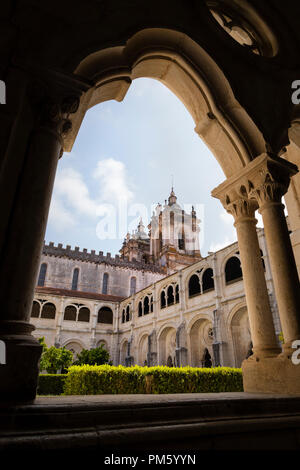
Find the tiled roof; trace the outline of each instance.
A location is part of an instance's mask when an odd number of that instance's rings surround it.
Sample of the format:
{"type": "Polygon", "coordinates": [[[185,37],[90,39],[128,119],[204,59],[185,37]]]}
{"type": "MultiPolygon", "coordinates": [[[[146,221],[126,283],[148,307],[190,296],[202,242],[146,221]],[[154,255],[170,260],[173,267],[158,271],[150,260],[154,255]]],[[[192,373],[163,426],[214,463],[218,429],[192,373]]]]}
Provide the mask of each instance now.
{"type": "Polygon", "coordinates": [[[95,300],[101,300],[106,301],[119,302],[125,299],[126,297],[110,295],[91,292],[87,292],[57,288],[49,287],[45,287],[37,286],[35,289],[36,293],[41,294],[50,294],[54,295],[63,296],[83,298],[95,300]]]}

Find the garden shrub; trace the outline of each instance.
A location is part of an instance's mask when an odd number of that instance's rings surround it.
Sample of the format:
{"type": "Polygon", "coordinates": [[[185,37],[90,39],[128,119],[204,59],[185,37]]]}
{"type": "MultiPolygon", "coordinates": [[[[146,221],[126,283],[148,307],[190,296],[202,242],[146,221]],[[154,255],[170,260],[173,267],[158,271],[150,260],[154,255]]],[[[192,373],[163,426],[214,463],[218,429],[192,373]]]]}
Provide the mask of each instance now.
{"type": "Polygon", "coordinates": [[[171,368],[163,366],[149,367],[141,367],[137,366],[131,367],[103,365],[99,366],[83,365],[85,366],[70,366],[64,388],[64,393],[68,395],[118,394],[135,394],[152,393],[156,394],[177,393],[200,393],[223,392],[236,392],[243,391],[242,374],[241,369],[224,367],[210,368],[195,368],[189,367],[175,368],[171,368]]]}
{"type": "Polygon", "coordinates": [[[39,376],[37,392],[38,395],[59,395],[63,394],[64,390],[64,385],[67,375],[65,374],[40,374],[39,376]]]}

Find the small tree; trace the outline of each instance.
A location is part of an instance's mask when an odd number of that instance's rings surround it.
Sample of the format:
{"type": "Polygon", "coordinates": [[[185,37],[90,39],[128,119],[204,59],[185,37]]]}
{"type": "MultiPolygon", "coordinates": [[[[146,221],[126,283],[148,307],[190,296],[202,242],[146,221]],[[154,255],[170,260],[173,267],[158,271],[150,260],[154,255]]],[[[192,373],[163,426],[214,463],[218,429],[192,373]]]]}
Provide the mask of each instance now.
{"type": "Polygon", "coordinates": [[[109,355],[108,351],[104,349],[102,343],[99,347],[88,350],[84,349],[78,354],[77,359],[74,363],[76,365],[82,365],[86,364],[91,365],[98,365],[107,364],[109,361],[109,355]]]}
{"type": "Polygon", "coordinates": [[[60,368],[64,373],[67,368],[71,365],[73,360],[73,356],[72,352],[64,348],[57,348],[52,346],[46,349],[42,354],[40,365],[40,370],[45,370],[51,374],[56,374],[60,368]]]}

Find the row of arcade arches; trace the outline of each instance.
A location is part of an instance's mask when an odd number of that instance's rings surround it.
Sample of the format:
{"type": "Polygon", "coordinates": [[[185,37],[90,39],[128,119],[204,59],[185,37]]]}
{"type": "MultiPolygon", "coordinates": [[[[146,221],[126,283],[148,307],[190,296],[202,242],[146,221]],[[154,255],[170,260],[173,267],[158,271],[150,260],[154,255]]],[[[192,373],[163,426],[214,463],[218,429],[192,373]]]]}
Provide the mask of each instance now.
{"type": "MultiPolygon", "coordinates": [[[[188,329],[186,334],[187,341],[186,345],[188,350],[188,365],[195,367],[203,367],[210,368],[221,364],[216,362],[216,358],[214,352],[214,329],[211,319],[207,316],[196,319],[188,329]]],[[[241,367],[242,362],[252,354],[252,343],[247,310],[246,306],[242,306],[234,309],[228,319],[228,338],[231,344],[232,349],[233,361],[236,367],[241,367]]],[[[170,367],[180,366],[176,352],[176,327],[172,325],[168,326],[167,325],[158,332],[157,339],[154,349],[157,353],[157,364],[170,367]]],[[[149,365],[149,353],[148,349],[149,341],[149,337],[147,333],[143,333],[138,340],[134,338],[133,343],[129,346],[128,339],[124,338],[120,345],[119,363],[123,365],[129,365],[126,361],[128,352],[130,349],[131,360],[131,364],[137,364],[141,366],[145,366],[149,365]]]]}
{"type": "MultiPolygon", "coordinates": [[[[71,304],[65,307],[63,316],[63,320],[66,321],[90,322],[90,309],[84,305],[80,304],[71,304]]],[[[34,300],[31,313],[31,318],[36,318],[55,319],[56,313],[56,306],[52,303],[47,301],[41,300],[34,300]]],[[[109,324],[113,324],[113,311],[108,306],[102,306],[98,311],[97,319],[97,323],[109,324]]]]}

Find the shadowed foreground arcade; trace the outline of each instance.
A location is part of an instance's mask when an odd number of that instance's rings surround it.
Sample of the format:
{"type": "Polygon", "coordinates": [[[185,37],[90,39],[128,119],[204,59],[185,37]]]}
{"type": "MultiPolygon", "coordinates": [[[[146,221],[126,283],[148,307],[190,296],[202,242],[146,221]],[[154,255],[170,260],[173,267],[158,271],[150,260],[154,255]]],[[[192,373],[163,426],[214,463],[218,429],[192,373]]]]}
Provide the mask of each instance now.
{"type": "Polygon", "coordinates": [[[300,78],[299,52],[300,48],[299,5],[297,1],[221,0],[186,1],[154,0],[150,2],[131,1],[27,0],[13,2],[3,0],[0,14],[2,29],[0,78],[6,85],[6,104],[0,104],[0,186],[2,206],[0,237],[1,260],[0,269],[0,339],[6,344],[6,364],[0,364],[1,432],[0,442],[3,448],[46,448],[78,446],[89,447],[130,446],[132,440],[138,440],[141,446],[183,448],[194,446],[252,448],[299,448],[300,367],[291,361],[294,341],[300,340],[300,295],[298,271],[300,264],[299,171],[300,155],[299,106],[292,101],[292,83],[300,78]],[[237,396],[106,397],[96,398],[35,398],[41,347],[33,335],[30,317],[57,163],[64,151],[70,151],[87,110],[93,106],[110,99],[122,101],[132,81],[140,77],[156,78],[172,90],[185,106],[193,118],[196,132],[212,151],[225,174],[226,180],[211,192],[231,215],[237,234],[252,344],[252,355],[242,363],[245,395],[237,396]],[[255,211],[262,215],[268,253],[284,341],[283,352],[278,346],[256,228],[255,211]],[[289,216],[290,232],[284,214],[283,197],[289,216]]]}

